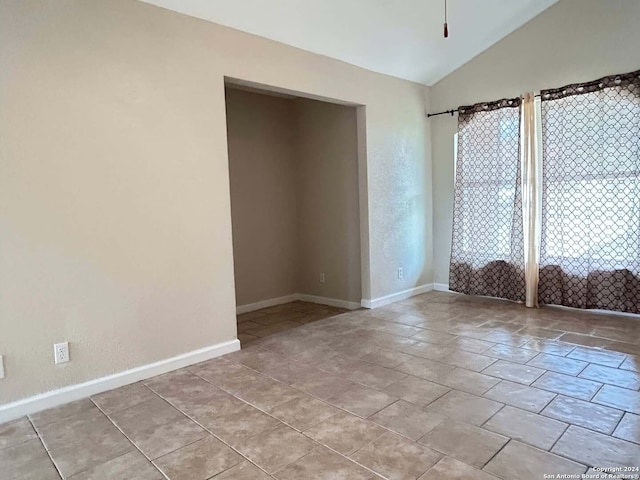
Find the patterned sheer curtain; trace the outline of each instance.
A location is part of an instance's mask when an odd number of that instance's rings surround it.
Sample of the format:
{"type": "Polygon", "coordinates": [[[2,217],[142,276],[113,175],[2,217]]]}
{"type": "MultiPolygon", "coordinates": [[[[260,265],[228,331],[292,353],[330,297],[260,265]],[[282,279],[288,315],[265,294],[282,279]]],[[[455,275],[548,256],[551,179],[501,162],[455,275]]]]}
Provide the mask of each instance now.
{"type": "Polygon", "coordinates": [[[538,299],[540,303],[640,313],[640,71],[629,74],[609,77],[592,82],[541,92],[542,148],[542,216],[538,299]]]}
{"type": "Polygon", "coordinates": [[[521,98],[517,98],[459,108],[458,123],[458,135],[452,248],[449,286],[450,290],[468,294],[500,297],[518,301],[525,301],[524,252],[520,155],[520,128],[521,98]]]}

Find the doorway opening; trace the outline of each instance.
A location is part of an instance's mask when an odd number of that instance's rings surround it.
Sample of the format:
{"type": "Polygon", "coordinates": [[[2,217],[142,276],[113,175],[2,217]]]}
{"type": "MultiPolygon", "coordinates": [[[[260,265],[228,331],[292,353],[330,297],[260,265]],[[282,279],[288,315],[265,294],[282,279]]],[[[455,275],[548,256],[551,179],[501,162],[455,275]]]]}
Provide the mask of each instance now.
{"type": "Polygon", "coordinates": [[[361,307],[362,285],[359,156],[357,106],[332,103],[225,81],[225,89],[235,284],[239,339],[243,346],[259,338],[361,307]]]}

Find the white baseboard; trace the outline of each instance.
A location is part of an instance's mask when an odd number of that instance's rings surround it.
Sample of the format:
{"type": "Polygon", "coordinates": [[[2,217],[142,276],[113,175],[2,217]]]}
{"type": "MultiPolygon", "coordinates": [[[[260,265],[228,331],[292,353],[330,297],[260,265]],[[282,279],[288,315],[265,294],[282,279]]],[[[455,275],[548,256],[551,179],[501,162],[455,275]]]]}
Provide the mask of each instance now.
{"type": "Polygon", "coordinates": [[[292,294],[290,295],[284,296],[265,300],[249,304],[242,305],[236,307],[236,314],[241,314],[250,312],[282,304],[290,303],[299,299],[299,294],[292,294]]]}
{"type": "Polygon", "coordinates": [[[438,283],[434,283],[434,290],[437,291],[449,292],[449,286],[448,284],[438,283]]]}
{"type": "Polygon", "coordinates": [[[240,342],[236,339],[196,350],[156,362],[81,383],[65,387],[33,396],[0,406],[0,424],[34,413],[126,385],[220,356],[240,349],[240,342]]]}
{"type": "Polygon", "coordinates": [[[362,306],[370,309],[375,308],[399,301],[417,295],[430,291],[434,289],[434,283],[429,283],[393,294],[373,299],[362,299],[362,306]]]}
{"type": "Polygon", "coordinates": [[[242,314],[278,305],[289,303],[295,301],[302,301],[326,305],[354,310],[355,309],[360,308],[360,304],[356,302],[351,302],[343,300],[297,293],[289,295],[265,300],[250,304],[241,305],[236,307],[236,314],[242,314]]]}
{"type": "Polygon", "coordinates": [[[352,302],[344,300],[303,294],[298,294],[298,300],[308,302],[314,303],[352,310],[360,308],[361,304],[357,302],[352,302]]]}

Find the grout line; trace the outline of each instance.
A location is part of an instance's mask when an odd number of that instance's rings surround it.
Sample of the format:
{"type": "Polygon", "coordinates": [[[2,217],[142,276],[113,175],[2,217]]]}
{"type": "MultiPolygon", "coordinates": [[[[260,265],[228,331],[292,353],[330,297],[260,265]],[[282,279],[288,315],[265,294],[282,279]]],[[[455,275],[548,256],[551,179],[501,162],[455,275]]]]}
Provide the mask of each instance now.
{"type": "MultiPolygon", "coordinates": [[[[476,426],[485,430],[490,431],[494,433],[499,433],[497,432],[493,432],[492,430],[484,429],[484,426],[499,413],[508,406],[507,405],[503,403],[501,407],[494,413],[481,424],[476,426]]],[[[517,407],[510,406],[511,408],[515,408],[517,409],[517,407]]],[[[517,410],[521,410],[524,411],[526,410],[520,409],[517,410]]],[[[502,436],[506,436],[508,435],[504,435],[502,436]]],[[[527,412],[530,413],[532,412],[527,412]]]]}
{"type": "MultiPolygon", "coordinates": [[[[602,382],[596,382],[594,383],[599,383],[601,384],[597,391],[587,400],[590,403],[596,403],[591,401],[602,391],[606,384],[602,382]]],[[[586,380],[588,379],[584,379],[582,380],[586,380]]],[[[588,380],[591,381],[593,380],[588,380]]]]}
{"type": "MultiPolygon", "coordinates": [[[[274,416],[268,412],[235,395],[219,386],[212,383],[198,375],[194,374],[203,380],[237,399],[267,415],[284,425],[292,429],[296,432],[304,436],[319,446],[327,448],[350,461],[359,465],[377,475],[380,475],[367,467],[356,462],[352,459],[336,451],[327,445],[321,443],[284,421],[274,416]]],[[[160,398],[162,398],[187,417],[217,439],[268,475],[273,478],[272,474],[270,474],[265,470],[243,454],[237,449],[219,437],[212,431],[202,424],[194,417],[181,410],[167,399],[158,393],[154,391],[160,398]]],[[[266,432],[278,428],[279,425],[273,428],[265,430],[248,437],[244,441],[249,440],[266,432]]],[[[274,474],[285,468],[291,464],[296,462],[310,453],[310,451],[303,456],[288,463],[277,470],[274,474]]],[[[306,395],[317,398],[309,394],[306,395]]],[[[359,417],[358,418],[364,421],[365,420],[359,417]]],[[[334,408],[340,409],[338,406],[334,408]]],[[[346,412],[352,415],[350,412],[346,412]]]]}
{"type": "MultiPolygon", "coordinates": [[[[584,378],[579,376],[592,364],[589,362],[585,362],[585,364],[583,368],[577,373],[574,376],[574,377],[579,378],[584,378]]],[[[574,360],[576,359],[571,359],[574,360]]]]}
{"type": "MultiPolygon", "coordinates": [[[[138,446],[129,436],[125,434],[125,433],[101,407],[89,396],[89,399],[95,406],[110,422],[114,426],[133,446],[150,464],[166,478],[169,479],[138,446]]],[[[129,407],[119,411],[124,411],[135,407],[141,404],[137,404],[129,407]]],[[[151,391],[156,395],[157,395],[153,390],[149,389],[151,391]]],[[[126,452],[124,455],[132,452],[126,452]]],[[[116,413],[115,411],[111,413],[116,413]]],[[[114,458],[119,458],[118,456],[114,458]]],[[[160,425],[161,426],[167,423],[160,425]]],[[[107,463],[103,462],[102,464],[107,463]]],[[[83,470],[85,471],[89,469],[83,470]]]]}
{"type": "Polygon", "coordinates": [[[505,444],[488,459],[479,469],[479,470],[484,471],[484,467],[486,467],[498,454],[504,450],[509,443],[514,440],[510,437],[508,437],[504,436],[509,439],[508,440],[505,444]]]}
{"type": "MultiPolygon", "coordinates": [[[[313,427],[311,426],[304,431],[300,431],[292,425],[255,405],[239,397],[227,390],[192,372],[196,376],[206,382],[222,390],[226,393],[251,406],[274,419],[308,438],[319,445],[327,448],[350,461],[355,463],[381,477],[386,478],[381,474],[372,470],[368,467],[359,463],[350,457],[335,450],[331,447],[316,440],[305,433],[305,431],[313,427]]],[[[416,441],[384,426],[368,420],[371,417],[363,418],[356,414],[340,407],[329,403],[325,400],[310,393],[301,390],[288,384],[287,386],[300,392],[303,394],[318,400],[325,404],[342,411],[347,414],[355,417],[362,421],[370,423],[387,431],[386,432],[377,437],[367,444],[350,453],[352,455],[372,443],[386,433],[390,432],[416,444],[421,445],[416,441]]],[[[255,371],[259,374],[264,376],[284,385],[286,385],[285,383],[266,375],[243,364],[240,365],[255,371]]],[[[215,434],[199,423],[194,419],[174,405],[172,405],[177,409],[197,423],[203,428],[215,436],[215,434]]],[[[383,410],[394,403],[396,403],[401,399],[398,399],[391,404],[384,407],[379,411],[383,410]]],[[[247,437],[247,440],[259,435],[265,432],[261,432],[253,436],[247,437]]],[[[170,404],[171,402],[154,391],[158,395],[170,404]]],[[[318,422],[316,425],[327,420],[326,419],[318,422]]],[[[299,459],[298,459],[290,463],[296,463],[299,459]]],[[[220,437],[219,440],[226,444],[220,437]]],[[[288,464],[281,468],[284,468],[290,464],[288,464]]],[[[375,412],[373,415],[379,412],[375,412]]],[[[426,447],[423,444],[422,447],[426,447]]]]}
{"type": "MultiPolygon", "coordinates": [[[[622,415],[612,430],[610,434],[608,434],[610,437],[618,439],[627,441],[629,440],[622,439],[618,437],[613,436],[615,432],[620,425],[620,424],[625,416],[630,413],[625,410],[621,410],[617,409],[617,410],[622,411],[622,415]]],[[[608,408],[612,408],[614,407],[610,407],[608,408]]],[[[603,432],[599,432],[597,433],[601,433],[603,432]]],[[[630,443],[634,443],[636,442],[632,442],[630,443]]]]}
{"type": "MultiPolygon", "coordinates": [[[[337,409],[352,416],[356,417],[361,420],[366,421],[366,418],[361,417],[353,412],[352,412],[341,407],[330,403],[326,400],[311,393],[305,391],[274,378],[264,374],[259,371],[240,363],[244,367],[252,370],[262,376],[293,389],[307,396],[322,402],[324,404],[337,409]]],[[[269,412],[236,395],[230,391],[219,385],[217,385],[203,377],[193,372],[190,372],[194,375],[213,386],[223,391],[227,394],[251,406],[275,419],[280,422],[298,431],[295,427],[276,417],[269,412]]],[[[174,406],[176,408],[186,415],[186,413],[182,412],[179,408],[174,406]]],[[[322,373],[328,373],[320,370],[318,371],[322,373]]],[[[361,384],[354,384],[356,386],[361,386],[361,384]]],[[[397,399],[392,403],[396,403],[399,399],[397,399]]],[[[158,395],[160,395],[153,391],[158,395]]]]}
{"type": "MultiPolygon", "coordinates": [[[[305,391],[262,373],[259,371],[238,362],[238,364],[282,385],[284,385],[305,395],[321,402],[340,411],[355,417],[363,421],[367,421],[368,420],[354,413],[336,405],[331,404],[326,400],[305,391]]],[[[190,372],[190,373],[211,385],[223,391],[227,394],[247,404],[302,434],[304,433],[280,418],[276,417],[269,412],[251,403],[251,402],[239,397],[235,394],[221,386],[217,385],[194,372],[190,372]]],[[[155,394],[159,396],[169,403],[186,416],[189,416],[168,400],[153,390],[155,394]]],[[[275,407],[283,404],[288,402],[283,402],[275,407]]],[[[381,426],[387,430],[392,431],[385,427],[381,426]]],[[[320,370],[318,372],[327,373],[320,370]]],[[[320,423],[325,420],[322,420],[317,423],[320,423]]],[[[312,428],[312,425],[306,429],[312,428]]],[[[399,399],[393,402],[396,403],[399,399]]],[[[318,443],[315,439],[314,442],[318,443]]]]}
{"type": "MultiPolygon", "coordinates": [[[[299,391],[304,394],[316,399],[328,405],[343,411],[350,415],[357,417],[361,420],[371,422],[385,430],[401,437],[407,440],[422,446],[425,447],[417,442],[417,441],[387,427],[383,425],[378,424],[369,420],[373,416],[383,410],[398,402],[404,399],[400,398],[390,404],[383,407],[379,410],[373,413],[366,418],[362,418],[354,413],[344,409],[341,407],[328,403],[328,401],[312,394],[301,390],[293,386],[289,385],[289,387],[299,391]]],[[[273,417],[273,415],[248,401],[239,397],[235,394],[229,391],[218,385],[214,384],[208,380],[194,373],[197,376],[203,380],[213,385],[218,388],[248,404],[272,417],[293,429],[304,435],[308,438],[310,438],[315,441],[315,440],[304,433],[304,431],[299,431],[298,429],[284,421],[276,417],[273,417]]],[[[259,374],[264,376],[270,378],[279,383],[283,383],[278,380],[263,374],[263,373],[253,369],[241,363],[240,365],[255,371],[259,374]]],[[[452,391],[452,387],[445,386],[445,387],[451,389],[441,395],[437,398],[433,399],[427,406],[431,404],[451,391],[452,391]]],[[[426,406],[422,406],[411,403],[413,402],[408,402],[423,410],[427,407],[426,406]]],[[[501,404],[500,408],[498,411],[502,410],[505,406],[505,404],[501,402],[495,402],[501,404]]],[[[480,395],[469,393],[467,394],[475,396],[479,398],[485,398],[480,395]]],[[[352,453],[352,454],[363,449],[365,447],[363,446],[358,449],[352,453]]],[[[368,445],[374,442],[378,437],[371,441],[368,445]]],[[[380,391],[374,388],[366,387],[364,388],[369,388],[378,391],[380,391]]],[[[333,375],[333,374],[327,372],[323,372],[328,374],[333,375]]],[[[328,448],[332,449],[326,445],[323,445],[328,448]]],[[[322,420],[318,422],[318,424],[322,422],[322,420]]],[[[418,376],[413,378],[419,378],[418,376]]],[[[382,391],[380,393],[386,393],[382,391]]],[[[424,434],[429,433],[428,431],[424,434]]],[[[311,428],[310,426],[307,430],[311,428]]],[[[335,453],[340,453],[339,451],[335,453]]]]}
{"type": "MultiPolygon", "coordinates": [[[[195,423],[200,427],[219,441],[235,452],[247,461],[248,461],[258,468],[266,474],[271,476],[268,472],[252,461],[244,455],[238,450],[218,436],[209,429],[195,418],[185,412],[179,408],[169,400],[157,392],[154,391],[154,393],[167,402],[174,408],[180,412],[185,416],[195,423]]],[[[254,436],[256,436],[264,432],[260,432],[254,436]]],[[[247,440],[252,438],[254,437],[248,437],[247,440]]],[[[268,429],[263,431],[270,430],[268,429]]]]}
{"type": "Polygon", "coordinates": [[[567,425],[563,430],[562,432],[558,437],[553,443],[551,447],[549,448],[548,452],[551,453],[552,453],[552,451],[555,446],[565,434],[569,428],[572,424],[568,422],[564,422],[562,423],[567,423],[567,425]]]}
{"type": "MultiPolygon", "coordinates": [[[[95,403],[91,397],[88,397],[88,399],[103,415],[114,427],[120,431],[135,448],[139,450],[137,446],[123,433],[117,425],[115,425],[109,416],[95,403]]],[[[102,465],[106,463],[121,457],[132,452],[128,451],[110,458],[103,462],[96,464],[92,465],[85,469],[78,472],[73,473],[72,476],[79,475],[77,474],[83,473],[91,469],[102,465]]],[[[41,436],[39,431],[33,423],[30,418],[29,419],[41,442],[43,446],[47,452],[51,460],[59,474],[61,478],[65,478],[59,470],[52,456],[50,451],[44,443],[41,436]]],[[[67,419],[63,419],[44,424],[48,425],[52,424],[66,420],[67,419]]]]}
{"type": "MultiPolygon", "coordinates": [[[[544,405],[540,411],[534,413],[542,414],[543,411],[554,401],[559,397],[563,394],[561,394],[556,392],[548,392],[550,393],[554,393],[554,396],[544,405]]],[[[569,398],[574,398],[572,397],[566,397],[569,398]]],[[[531,388],[536,388],[534,387],[533,387],[531,388]]]]}
{"type": "MultiPolygon", "coordinates": [[[[367,420],[378,425],[377,423],[370,420],[369,419],[384,410],[398,403],[402,400],[406,402],[407,401],[400,398],[383,407],[371,414],[362,420],[367,420]]],[[[382,425],[379,426],[383,426],[381,427],[386,428],[391,431],[400,435],[406,438],[410,438],[405,436],[387,428],[382,425]]]]}
{"type": "Polygon", "coordinates": [[[12,423],[18,422],[25,418],[29,423],[33,429],[36,437],[27,438],[0,448],[0,451],[15,447],[36,439],[40,438],[39,434],[28,417],[29,416],[25,416],[0,425],[1,426],[7,426],[12,423]]]}
{"type": "MultiPolygon", "coordinates": [[[[27,418],[37,435],[37,438],[45,451],[51,463],[61,479],[65,478],[64,477],[61,472],[57,465],[53,459],[51,453],[45,444],[41,436],[40,432],[33,423],[30,417],[28,415],[27,418]]],[[[24,441],[19,444],[25,443],[24,441]]]]}
{"type": "MultiPolygon", "coordinates": [[[[517,407],[510,405],[508,406],[522,412],[527,413],[533,415],[539,415],[550,420],[553,420],[557,422],[564,423],[565,426],[562,432],[549,448],[545,450],[544,448],[533,445],[523,440],[514,439],[524,444],[550,453],[553,448],[558,441],[571,425],[576,425],[568,422],[551,417],[542,413],[535,413],[525,409],[517,407]]],[[[485,425],[502,410],[502,407],[499,411],[494,414],[481,425],[479,427],[484,429],[485,425]]],[[[485,429],[491,432],[513,439],[514,438],[504,433],[497,432],[493,430],[485,429]]]]}
{"type": "MultiPolygon", "coordinates": [[[[244,457],[241,457],[244,459],[239,462],[221,471],[216,473],[212,476],[207,478],[206,480],[215,480],[215,477],[221,476],[222,474],[231,470],[237,467],[246,461],[248,460],[244,457]]],[[[275,478],[263,470],[262,470],[269,478],[275,478]]]]}

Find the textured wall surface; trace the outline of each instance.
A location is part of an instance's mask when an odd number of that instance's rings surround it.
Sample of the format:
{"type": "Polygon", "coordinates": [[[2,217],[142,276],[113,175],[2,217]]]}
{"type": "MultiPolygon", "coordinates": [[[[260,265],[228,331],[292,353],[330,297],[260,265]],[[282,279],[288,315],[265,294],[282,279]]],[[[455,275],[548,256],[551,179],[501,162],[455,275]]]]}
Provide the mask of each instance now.
{"type": "Polygon", "coordinates": [[[341,62],[131,0],[0,0],[0,331],[0,352],[4,355],[7,378],[0,380],[0,403],[128,369],[235,338],[236,332],[224,84],[226,76],[366,106],[366,120],[359,132],[365,141],[366,163],[358,172],[369,189],[363,198],[363,242],[364,298],[376,298],[432,281],[430,144],[424,109],[427,87],[357,68],[341,62]],[[71,363],[53,366],[52,343],[70,341],[71,363]],[[396,268],[405,265],[404,280],[397,280],[396,268]]]}
{"type": "MultiPolygon", "coordinates": [[[[432,87],[430,94],[432,112],[447,110],[459,106],[517,96],[525,92],[557,87],[572,83],[587,81],[611,74],[633,71],[640,68],[640,3],[636,0],[562,0],[432,87]]],[[[447,284],[450,253],[453,205],[453,137],[457,129],[457,118],[445,115],[430,119],[432,138],[434,219],[434,282],[447,284]]]]}

